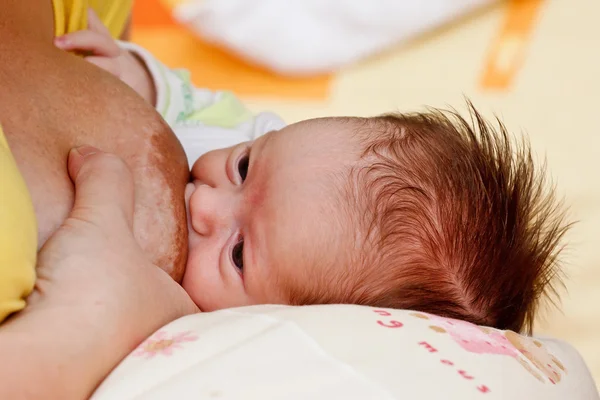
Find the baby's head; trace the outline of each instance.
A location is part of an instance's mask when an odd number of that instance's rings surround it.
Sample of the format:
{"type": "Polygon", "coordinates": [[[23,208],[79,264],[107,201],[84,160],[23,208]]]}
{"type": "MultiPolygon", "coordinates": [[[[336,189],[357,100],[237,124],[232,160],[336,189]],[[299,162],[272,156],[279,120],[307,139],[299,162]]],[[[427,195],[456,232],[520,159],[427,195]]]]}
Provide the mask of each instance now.
{"type": "Polygon", "coordinates": [[[347,303],[421,311],[516,331],[530,326],[541,296],[553,288],[561,237],[566,229],[551,192],[546,192],[543,176],[535,170],[527,144],[515,149],[502,124],[496,131],[471,107],[471,124],[452,112],[430,111],[426,113],[389,115],[372,118],[327,118],[304,121],[265,135],[255,141],[205,154],[195,163],[192,172],[196,180],[186,190],[190,227],[190,252],[183,286],[204,311],[253,304],[296,304],[347,303]]]}

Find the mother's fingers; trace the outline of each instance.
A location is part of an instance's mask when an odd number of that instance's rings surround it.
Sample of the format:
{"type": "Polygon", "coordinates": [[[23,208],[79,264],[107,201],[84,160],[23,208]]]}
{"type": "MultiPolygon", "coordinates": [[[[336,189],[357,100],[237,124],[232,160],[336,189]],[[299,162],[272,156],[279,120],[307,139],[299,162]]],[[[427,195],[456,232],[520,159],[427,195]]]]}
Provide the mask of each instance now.
{"type": "Polygon", "coordinates": [[[134,202],[134,185],[131,172],[125,163],[117,156],[103,152],[93,147],[82,147],[72,150],[69,154],[68,166],[69,174],[75,185],[75,202],[71,217],[92,222],[105,230],[105,234],[110,235],[111,231],[123,226],[115,222],[124,222],[130,230],[132,230],[134,202]]]}

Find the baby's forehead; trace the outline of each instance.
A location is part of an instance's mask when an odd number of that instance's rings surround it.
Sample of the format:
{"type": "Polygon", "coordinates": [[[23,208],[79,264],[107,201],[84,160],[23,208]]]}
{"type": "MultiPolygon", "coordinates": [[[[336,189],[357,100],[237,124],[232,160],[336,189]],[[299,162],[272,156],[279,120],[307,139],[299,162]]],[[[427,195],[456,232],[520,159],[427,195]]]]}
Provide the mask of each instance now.
{"type": "Polygon", "coordinates": [[[305,129],[316,130],[320,132],[326,132],[338,134],[342,137],[347,136],[351,136],[359,129],[364,128],[370,124],[371,119],[359,117],[342,117],[327,117],[315,118],[302,121],[289,126],[294,126],[301,127],[305,129]]]}
{"type": "Polygon", "coordinates": [[[354,158],[361,152],[362,142],[358,133],[365,128],[362,119],[346,117],[330,117],[326,118],[319,118],[302,121],[291,125],[273,134],[272,141],[278,152],[290,150],[312,158],[323,157],[334,160],[354,158]]]}

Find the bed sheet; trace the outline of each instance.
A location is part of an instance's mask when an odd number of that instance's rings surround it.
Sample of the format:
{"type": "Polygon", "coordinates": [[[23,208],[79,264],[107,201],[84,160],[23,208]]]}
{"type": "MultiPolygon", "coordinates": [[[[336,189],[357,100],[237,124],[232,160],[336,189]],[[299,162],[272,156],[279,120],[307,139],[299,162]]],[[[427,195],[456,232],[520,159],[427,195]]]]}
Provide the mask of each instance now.
{"type": "Polygon", "coordinates": [[[115,399],[343,399],[546,399],[594,400],[599,398],[593,381],[579,354],[567,343],[547,338],[532,338],[421,313],[347,305],[297,307],[277,306],[256,306],[188,316],[165,326],[145,341],[107,378],[94,395],[94,400],[115,399]]]}

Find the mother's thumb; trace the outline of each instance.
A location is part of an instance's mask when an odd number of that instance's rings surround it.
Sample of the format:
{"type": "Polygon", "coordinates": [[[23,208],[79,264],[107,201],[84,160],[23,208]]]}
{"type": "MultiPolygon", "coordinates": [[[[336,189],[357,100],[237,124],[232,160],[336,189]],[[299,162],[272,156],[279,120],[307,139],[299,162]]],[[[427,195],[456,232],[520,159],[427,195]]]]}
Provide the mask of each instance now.
{"type": "Polygon", "coordinates": [[[70,150],[68,161],[68,172],[75,185],[75,201],[72,216],[91,221],[99,225],[114,224],[116,218],[124,218],[129,228],[132,228],[134,201],[134,186],[131,172],[123,160],[112,154],[106,153],[93,147],[85,146],[70,150]]]}

